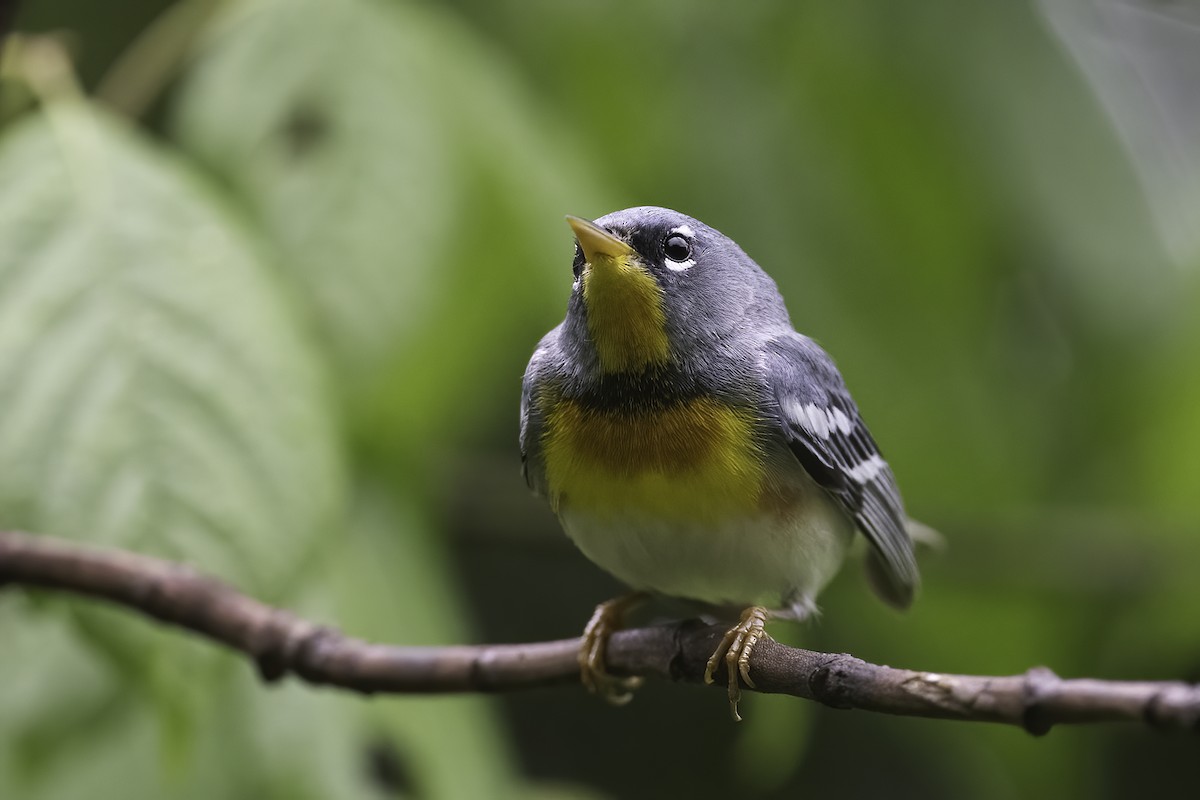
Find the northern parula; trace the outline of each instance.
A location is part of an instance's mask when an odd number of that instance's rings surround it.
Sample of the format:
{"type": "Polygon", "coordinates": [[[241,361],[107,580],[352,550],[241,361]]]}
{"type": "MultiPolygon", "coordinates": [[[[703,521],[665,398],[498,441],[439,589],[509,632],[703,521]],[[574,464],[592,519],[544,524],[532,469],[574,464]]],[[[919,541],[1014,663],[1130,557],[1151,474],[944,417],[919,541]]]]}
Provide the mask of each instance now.
{"type": "Polygon", "coordinates": [[[872,587],[889,605],[908,607],[919,581],[908,519],[891,469],[882,457],[831,358],[812,340],[794,330],[775,282],[731,239],[691,217],[663,208],[639,206],[596,219],[566,218],[576,237],[572,287],[565,319],[538,344],[523,378],[520,436],[525,478],[533,490],[547,498],[566,532],[588,558],[637,591],[599,606],[585,632],[579,660],[584,684],[617,702],[627,700],[636,680],[609,675],[604,664],[605,643],[629,606],[648,591],[698,601],[721,609],[745,609],[707,664],[707,682],[725,660],[731,712],[737,720],[738,676],[752,687],[748,658],[769,616],[802,620],[816,611],[815,598],[839,568],[856,529],[868,540],[867,570],[872,587]]]}

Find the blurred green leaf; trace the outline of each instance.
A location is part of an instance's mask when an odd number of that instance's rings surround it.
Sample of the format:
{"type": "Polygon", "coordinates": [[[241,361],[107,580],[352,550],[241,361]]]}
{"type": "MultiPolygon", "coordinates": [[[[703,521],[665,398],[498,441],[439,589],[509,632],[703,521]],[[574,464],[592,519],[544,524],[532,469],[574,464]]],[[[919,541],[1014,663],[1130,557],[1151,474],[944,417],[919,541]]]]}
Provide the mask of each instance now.
{"type": "Polygon", "coordinates": [[[274,596],[295,574],[319,535],[327,532],[339,502],[341,472],[320,373],[253,246],[198,181],[126,127],[82,105],[65,101],[8,132],[0,147],[0,401],[6,411],[0,419],[0,513],[5,524],[162,555],[220,574],[251,593],[274,596]]]}
{"type": "Polygon", "coordinates": [[[564,212],[604,214],[603,183],[583,169],[558,130],[540,121],[540,114],[504,62],[452,17],[421,6],[360,0],[343,2],[248,0],[238,4],[205,42],[178,96],[172,127],[181,144],[224,180],[281,254],[279,262],[310,306],[318,330],[336,354],[354,428],[391,459],[398,452],[425,450],[425,443],[448,429],[461,427],[464,415],[493,412],[477,399],[493,388],[507,392],[503,419],[513,419],[520,372],[537,339],[561,312],[569,285],[570,235],[562,221],[564,212]]]}
{"type": "Polygon", "coordinates": [[[0,632],[7,656],[0,660],[0,740],[7,745],[0,748],[0,796],[24,796],[39,774],[58,764],[56,759],[78,747],[80,742],[99,733],[109,733],[122,715],[114,703],[116,678],[79,639],[70,623],[59,615],[38,612],[28,603],[15,602],[8,596],[0,606],[0,632]]]}
{"type": "Polygon", "coordinates": [[[243,668],[233,682],[218,687],[189,668],[182,671],[202,686],[204,703],[190,719],[188,759],[165,759],[160,715],[142,692],[124,684],[121,676],[81,645],[71,626],[54,615],[0,607],[0,635],[4,635],[6,657],[0,660],[0,770],[0,796],[33,800],[71,800],[82,797],[120,797],[126,800],[151,800],[168,796],[188,800],[219,797],[250,796],[272,800],[316,800],[333,797],[367,797],[359,704],[347,695],[317,692],[296,683],[267,691],[251,670],[243,668]]]}
{"type": "MultiPolygon", "coordinates": [[[[328,535],[339,507],[342,475],[320,371],[254,246],[201,183],[122,124],[76,101],[64,100],[10,130],[0,144],[0,401],[0,520],[4,525],[160,555],[222,576],[252,594],[277,598],[297,576],[322,534],[328,535]]],[[[159,633],[109,607],[82,603],[68,605],[81,633],[107,655],[124,682],[156,700],[162,758],[178,762],[192,742],[193,718],[211,698],[213,667],[233,659],[196,639],[159,633]]],[[[112,687],[92,704],[112,702],[112,687]]]]}
{"type": "Polygon", "coordinates": [[[207,38],[180,97],[177,130],[181,141],[234,187],[283,255],[284,265],[315,305],[321,327],[344,360],[372,363],[396,339],[428,322],[425,310],[436,287],[439,250],[453,221],[450,214],[457,175],[438,107],[447,91],[445,72],[427,68],[438,61],[437,49],[444,36],[404,25],[380,3],[253,0],[235,4],[207,38]]]}

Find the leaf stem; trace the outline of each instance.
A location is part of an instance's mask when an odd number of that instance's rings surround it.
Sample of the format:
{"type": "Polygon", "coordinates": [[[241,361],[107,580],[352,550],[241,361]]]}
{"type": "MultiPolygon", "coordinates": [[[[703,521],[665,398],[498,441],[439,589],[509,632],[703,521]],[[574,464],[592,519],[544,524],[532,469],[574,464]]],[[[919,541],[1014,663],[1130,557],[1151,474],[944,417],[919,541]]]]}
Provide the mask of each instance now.
{"type": "Polygon", "coordinates": [[[207,28],[208,22],[224,4],[224,0],[181,0],[168,8],[151,22],[146,28],[116,60],[100,80],[95,91],[96,98],[111,108],[131,118],[138,118],[151,106],[165,88],[178,74],[192,51],[195,42],[207,28]]]}

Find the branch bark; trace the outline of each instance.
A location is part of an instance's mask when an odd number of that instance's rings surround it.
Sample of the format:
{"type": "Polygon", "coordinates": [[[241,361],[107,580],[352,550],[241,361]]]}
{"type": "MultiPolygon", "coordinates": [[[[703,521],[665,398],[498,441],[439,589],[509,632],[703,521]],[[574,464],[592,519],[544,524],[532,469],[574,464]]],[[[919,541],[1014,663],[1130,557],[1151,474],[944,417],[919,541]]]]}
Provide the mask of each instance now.
{"type": "MultiPolygon", "coordinates": [[[[364,693],[496,692],[578,682],[577,639],[525,644],[437,647],[379,645],[359,640],[258,601],[217,580],[176,563],[127,552],[103,550],[18,532],[0,532],[0,587],[7,583],[62,591],[105,600],[202,635],[252,658],[266,681],[277,681],[290,673],[314,685],[329,685],[364,693]]],[[[753,651],[750,669],[758,691],[796,696],[841,709],[859,709],[897,715],[1012,724],[1040,736],[1056,725],[1134,720],[1162,728],[1200,732],[1200,686],[1179,682],[1135,682],[1061,678],[1041,666],[1015,676],[969,676],[900,669],[869,663],[852,656],[795,649],[765,638],[753,651]]],[[[694,621],[619,631],[611,639],[606,660],[612,671],[701,684],[706,663],[725,629],[694,621]]],[[[724,692],[724,677],[716,685],[724,692]]]]}

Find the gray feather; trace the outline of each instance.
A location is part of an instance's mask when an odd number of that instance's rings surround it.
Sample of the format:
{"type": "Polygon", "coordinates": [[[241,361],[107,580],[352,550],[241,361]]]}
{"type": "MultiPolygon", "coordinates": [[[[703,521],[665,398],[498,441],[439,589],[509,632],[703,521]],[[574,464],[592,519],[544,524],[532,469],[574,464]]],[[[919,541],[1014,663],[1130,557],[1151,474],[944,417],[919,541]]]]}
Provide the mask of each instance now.
{"type": "Polygon", "coordinates": [[[883,459],[841,377],[829,356],[808,338],[794,332],[772,339],[767,345],[765,364],[783,430],[791,450],[811,476],[831,494],[873,546],[867,564],[872,586],[883,600],[897,607],[909,606],[919,581],[912,542],[906,528],[907,518],[893,473],[883,459]]]}

